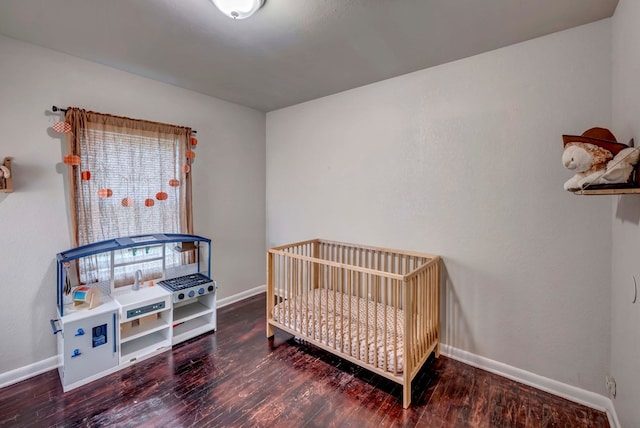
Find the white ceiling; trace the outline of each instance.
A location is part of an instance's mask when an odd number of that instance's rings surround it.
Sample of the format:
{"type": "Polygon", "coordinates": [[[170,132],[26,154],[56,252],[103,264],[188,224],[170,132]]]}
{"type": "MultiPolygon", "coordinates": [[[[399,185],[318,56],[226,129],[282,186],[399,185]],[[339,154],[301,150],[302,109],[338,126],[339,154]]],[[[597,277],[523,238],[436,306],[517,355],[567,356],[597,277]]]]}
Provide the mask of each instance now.
{"type": "Polygon", "coordinates": [[[269,111],[469,56],[612,16],[618,0],[266,0],[264,7],[249,19],[234,21],[220,13],[210,0],[0,0],[0,34],[18,39],[264,111],[269,111]]]}

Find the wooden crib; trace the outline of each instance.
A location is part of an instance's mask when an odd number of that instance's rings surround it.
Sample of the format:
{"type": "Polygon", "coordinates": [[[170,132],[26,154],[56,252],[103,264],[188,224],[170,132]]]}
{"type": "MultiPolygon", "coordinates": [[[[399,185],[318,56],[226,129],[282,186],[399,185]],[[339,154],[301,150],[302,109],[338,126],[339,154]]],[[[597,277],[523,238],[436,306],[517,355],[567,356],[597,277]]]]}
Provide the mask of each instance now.
{"type": "Polygon", "coordinates": [[[439,256],[314,239],[269,249],[267,256],[267,337],[273,337],[276,327],[321,348],[403,385],[403,407],[407,408],[411,401],[411,382],[432,352],[439,356],[439,256]]]}

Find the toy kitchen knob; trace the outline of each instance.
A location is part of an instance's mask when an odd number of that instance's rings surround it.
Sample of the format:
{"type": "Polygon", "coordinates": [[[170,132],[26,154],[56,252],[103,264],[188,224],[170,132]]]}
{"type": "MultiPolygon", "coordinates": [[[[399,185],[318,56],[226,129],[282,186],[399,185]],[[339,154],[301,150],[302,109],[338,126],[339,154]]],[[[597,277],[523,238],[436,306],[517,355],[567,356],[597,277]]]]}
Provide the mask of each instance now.
{"type": "Polygon", "coordinates": [[[190,297],[194,297],[195,295],[195,294],[194,290],[190,290],[188,293],[189,298],[190,297]]]}
{"type": "Polygon", "coordinates": [[[205,293],[205,289],[203,288],[199,288],[198,293],[198,294],[203,295],[205,293]]]}
{"type": "Polygon", "coordinates": [[[83,329],[84,328],[78,328],[76,334],[75,332],[75,336],[83,336],[85,333],[83,329]]]}

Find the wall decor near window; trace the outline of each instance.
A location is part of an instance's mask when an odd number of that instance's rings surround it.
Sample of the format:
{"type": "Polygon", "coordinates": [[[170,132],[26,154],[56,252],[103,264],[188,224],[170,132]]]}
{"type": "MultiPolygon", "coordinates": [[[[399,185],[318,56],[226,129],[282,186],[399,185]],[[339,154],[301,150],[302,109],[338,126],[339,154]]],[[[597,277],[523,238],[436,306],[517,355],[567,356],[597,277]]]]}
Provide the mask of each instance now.
{"type": "Polygon", "coordinates": [[[9,193],[13,192],[13,183],[12,174],[11,157],[5,157],[3,162],[0,166],[0,193],[9,193]]]}
{"type": "Polygon", "coordinates": [[[113,191],[111,189],[103,188],[98,190],[98,197],[103,198],[108,198],[112,196],[113,195],[113,191]]]}
{"type": "Polygon", "coordinates": [[[71,126],[68,122],[61,121],[54,123],[52,126],[53,130],[59,133],[70,133],[71,131],[71,126]]]}

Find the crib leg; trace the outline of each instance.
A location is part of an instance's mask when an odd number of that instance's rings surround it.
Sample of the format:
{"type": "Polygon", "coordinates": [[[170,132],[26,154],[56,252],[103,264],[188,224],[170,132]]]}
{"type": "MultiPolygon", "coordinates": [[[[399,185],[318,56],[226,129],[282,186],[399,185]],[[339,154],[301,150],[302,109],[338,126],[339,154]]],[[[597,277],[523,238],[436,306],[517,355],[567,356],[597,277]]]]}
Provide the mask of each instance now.
{"type": "Polygon", "coordinates": [[[405,382],[403,386],[403,408],[407,409],[410,405],[411,401],[411,381],[406,381],[405,379],[405,382]]]}
{"type": "Polygon", "coordinates": [[[267,338],[272,338],[275,334],[275,329],[269,322],[272,315],[272,311],[275,304],[274,284],[273,261],[273,254],[267,252],[266,264],[267,266],[267,281],[266,304],[266,334],[267,338]]]}
{"type": "Polygon", "coordinates": [[[440,342],[438,341],[435,348],[435,357],[438,358],[440,357],[440,342]]]}
{"type": "Polygon", "coordinates": [[[273,338],[275,334],[275,328],[270,324],[269,324],[267,320],[266,333],[266,337],[269,338],[273,338]]]}

